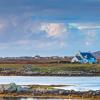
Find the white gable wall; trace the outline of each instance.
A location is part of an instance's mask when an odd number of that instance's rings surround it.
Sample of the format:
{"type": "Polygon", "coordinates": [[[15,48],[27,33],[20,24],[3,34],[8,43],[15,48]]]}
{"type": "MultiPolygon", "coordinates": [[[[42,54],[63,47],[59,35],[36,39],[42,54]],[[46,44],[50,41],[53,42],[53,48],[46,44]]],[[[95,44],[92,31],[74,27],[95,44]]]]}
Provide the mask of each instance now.
{"type": "Polygon", "coordinates": [[[75,57],[70,61],[73,62],[79,62],[79,60],[75,57]]]}

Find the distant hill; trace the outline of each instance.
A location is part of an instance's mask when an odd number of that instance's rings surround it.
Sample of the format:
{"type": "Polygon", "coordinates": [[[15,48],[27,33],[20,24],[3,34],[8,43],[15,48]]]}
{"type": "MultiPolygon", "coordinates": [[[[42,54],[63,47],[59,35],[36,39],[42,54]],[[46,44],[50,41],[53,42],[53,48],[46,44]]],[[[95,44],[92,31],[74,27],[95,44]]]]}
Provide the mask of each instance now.
{"type": "Polygon", "coordinates": [[[100,58],[100,51],[96,51],[98,52],[93,52],[93,54],[96,58],[100,58]]]}

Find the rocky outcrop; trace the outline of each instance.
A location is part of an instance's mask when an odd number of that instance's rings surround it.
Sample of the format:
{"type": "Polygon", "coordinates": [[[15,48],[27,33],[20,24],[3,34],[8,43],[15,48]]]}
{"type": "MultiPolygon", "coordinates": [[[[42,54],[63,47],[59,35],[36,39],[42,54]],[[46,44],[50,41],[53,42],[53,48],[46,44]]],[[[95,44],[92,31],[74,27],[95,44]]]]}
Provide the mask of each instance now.
{"type": "Polygon", "coordinates": [[[60,95],[67,96],[71,95],[71,96],[75,95],[81,97],[93,97],[100,96],[100,90],[94,91],[81,91],[67,90],[56,89],[54,90],[33,90],[33,95],[37,96],[40,95],[45,95],[43,94],[48,95],[60,95]]]}
{"type": "Polygon", "coordinates": [[[3,93],[7,95],[7,92],[9,95],[9,93],[13,94],[13,93],[18,95],[19,94],[25,94],[23,95],[28,94],[32,96],[39,96],[48,95],[52,95],[56,96],[54,95],[58,96],[60,95],[63,96],[71,96],[75,95],[73,96],[86,97],[95,97],[100,96],[100,90],[92,91],[93,90],[87,91],[80,91],[68,90],[58,89],[52,88],[54,89],[46,88],[48,89],[42,88],[30,88],[30,86],[21,86],[14,84],[16,83],[10,83],[12,84],[4,85],[0,85],[0,93],[3,93]]]}
{"type": "Polygon", "coordinates": [[[100,58],[100,51],[96,51],[98,52],[93,52],[93,54],[96,58],[100,58]]]}
{"type": "Polygon", "coordinates": [[[6,93],[4,92],[9,93],[15,93],[26,92],[30,92],[30,90],[28,88],[17,85],[14,83],[10,83],[12,84],[0,85],[0,93],[6,93]]]}

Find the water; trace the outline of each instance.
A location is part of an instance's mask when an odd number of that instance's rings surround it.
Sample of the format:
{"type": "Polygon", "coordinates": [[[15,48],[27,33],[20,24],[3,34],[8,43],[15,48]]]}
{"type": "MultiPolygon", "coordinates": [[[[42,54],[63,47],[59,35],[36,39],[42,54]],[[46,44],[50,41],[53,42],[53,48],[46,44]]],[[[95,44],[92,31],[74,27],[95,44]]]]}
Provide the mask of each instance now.
{"type": "Polygon", "coordinates": [[[50,98],[46,99],[36,98],[15,98],[7,97],[5,98],[0,98],[0,100],[100,100],[100,99],[95,98],[91,99],[93,98],[89,99],[82,99],[84,98],[80,99],[58,99],[50,98]]]}
{"type": "Polygon", "coordinates": [[[100,90],[100,77],[62,77],[46,76],[0,76],[0,84],[4,84],[15,83],[18,85],[32,85],[36,84],[41,85],[69,85],[71,86],[56,87],[57,88],[69,90],[85,91],[90,90],[100,90]]]}
{"type": "MultiPolygon", "coordinates": [[[[81,100],[79,99],[52,99],[54,98],[48,99],[43,99],[39,98],[41,99],[37,98],[12,98],[8,97],[10,98],[0,98],[0,100],[81,100]]],[[[82,98],[82,100],[83,100],[83,99],[82,98]]]]}
{"type": "MultiPolygon", "coordinates": [[[[87,90],[100,90],[100,77],[62,77],[46,76],[0,76],[0,84],[4,84],[15,83],[18,85],[32,85],[36,84],[41,85],[69,85],[71,86],[56,87],[54,88],[59,88],[69,90],[73,89],[74,90],[86,91],[87,90]]],[[[29,98],[12,98],[8,97],[10,98],[0,98],[0,100],[87,100],[85,99],[55,99],[53,98],[49,99],[29,98]]]]}

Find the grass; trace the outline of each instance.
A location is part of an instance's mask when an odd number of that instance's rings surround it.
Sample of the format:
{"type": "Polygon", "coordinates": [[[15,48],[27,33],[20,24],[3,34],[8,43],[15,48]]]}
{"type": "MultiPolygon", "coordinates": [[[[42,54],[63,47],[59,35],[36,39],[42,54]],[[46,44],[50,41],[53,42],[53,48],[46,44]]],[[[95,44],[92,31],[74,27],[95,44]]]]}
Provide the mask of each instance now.
{"type": "Polygon", "coordinates": [[[56,88],[54,87],[59,87],[68,86],[70,85],[30,85],[28,86],[32,89],[48,89],[46,90],[51,89],[49,90],[54,89],[56,88]]]}
{"type": "MultiPolygon", "coordinates": [[[[82,71],[86,72],[95,71],[99,71],[100,73],[100,64],[31,64],[31,70],[34,72],[45,73],[49,74],[47,73],[55,73],[69,71],[82,71]]],[[[0,64],[0,68],[6,69],[10,69],[8,70],[12,69],[16,71],[21,71],[22,68],[23,70],[24,66],[30,66],[26,64],[0,64]]]]}

